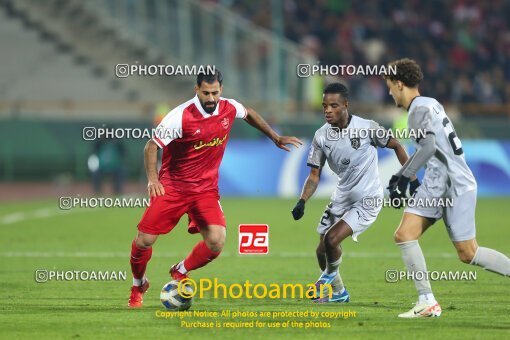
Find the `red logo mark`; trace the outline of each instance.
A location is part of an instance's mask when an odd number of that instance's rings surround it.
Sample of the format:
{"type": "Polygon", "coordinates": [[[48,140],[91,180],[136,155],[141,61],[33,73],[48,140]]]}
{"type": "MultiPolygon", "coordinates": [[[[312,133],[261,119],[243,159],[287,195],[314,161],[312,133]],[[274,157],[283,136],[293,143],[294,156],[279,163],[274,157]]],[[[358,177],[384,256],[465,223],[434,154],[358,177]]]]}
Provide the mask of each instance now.
{"type": "Polygon", "coordinates": [[[264,224],[240,224],[239,227],[239,254],[267,254],[269,249],[268,245],[269,243],[269,226],[264,224]]]}
{"type": "Polygon", "coordinates": [[[221,123],[224,128],[227,129],[229,125],[229,119],[227,118],[225,118],[221,120],[221,123]]]}

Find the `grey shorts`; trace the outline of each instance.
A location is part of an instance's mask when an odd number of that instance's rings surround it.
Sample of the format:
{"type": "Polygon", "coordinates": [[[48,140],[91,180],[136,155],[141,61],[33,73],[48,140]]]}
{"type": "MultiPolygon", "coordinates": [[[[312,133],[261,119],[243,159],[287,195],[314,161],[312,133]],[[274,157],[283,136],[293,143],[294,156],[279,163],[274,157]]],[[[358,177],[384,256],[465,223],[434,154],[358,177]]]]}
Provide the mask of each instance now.
{"type": "MultiPolygon", "coordinates": [[[[443,218],[451,241],[464,241],[472,239],[476,237],[475,216],[477,193],[476,189],[464,193],[459,196],[446,199],[443,197],[439,206],[425,205],[418,205],[405,207],[405,212],[407,212],[424,217],[434,219],[439,219],[443,218]]],[[[431,193],[427,186],[422,184],[418,189],[414,197],[416,202],[431,202],[441,198],[431,193]]]]}
{"type": "Polygon", "coordinates": [[[353,231],[352,239],[356,242],[358,242],[357,237],[374,223],[378,215],[382,208],[382,204],[375,206],[369,205],[365,203],[365,199],[353,203],[350,207],[341,206],[332,202],[328,204],[321,218],[317,227],[317,230],[319,234],[323,235],[335,224],[341,220],[343,220],[350,226],[353,231]]]}

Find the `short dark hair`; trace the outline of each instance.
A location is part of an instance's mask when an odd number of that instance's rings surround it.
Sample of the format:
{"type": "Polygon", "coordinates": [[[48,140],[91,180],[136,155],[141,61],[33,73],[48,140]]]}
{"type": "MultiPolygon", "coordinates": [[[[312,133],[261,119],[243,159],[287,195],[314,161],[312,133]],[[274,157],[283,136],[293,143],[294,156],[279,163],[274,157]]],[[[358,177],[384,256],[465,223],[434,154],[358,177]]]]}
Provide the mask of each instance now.
{"type": "Polygon", "coordinates": [[[349,100],[349,92],[348,88],[344,85],[340,83],[331,83],[325,87],[323,94],[337,94],[335,93],[341,94],[341,95],[345,100],[349,100]]]}
{"type": "Polygon", "coordinates": [[[405,86],[413,88],[418,86],[423,78],[423,74],[420,67],[416,61],[408,58],[403,58],[392,62],[387,66],[392,67],[396,67],[396,75],[390,72],[382,77],[385,79],[389,79],[390,81],[394,81],[398,80],[402,82],[405,86]]]}
{"type": "Polygon", "coordinates": [[[215,69],[215,71],[211,73],[212,72],[209,72],[199,73],[196,80],[198,86],[200,87],[203,81],[207,82],[205,83],[211,84],[218,80],[219,83],[221,87],[223,81],[223,77],[222,74],[219,70],[215,69]]]}

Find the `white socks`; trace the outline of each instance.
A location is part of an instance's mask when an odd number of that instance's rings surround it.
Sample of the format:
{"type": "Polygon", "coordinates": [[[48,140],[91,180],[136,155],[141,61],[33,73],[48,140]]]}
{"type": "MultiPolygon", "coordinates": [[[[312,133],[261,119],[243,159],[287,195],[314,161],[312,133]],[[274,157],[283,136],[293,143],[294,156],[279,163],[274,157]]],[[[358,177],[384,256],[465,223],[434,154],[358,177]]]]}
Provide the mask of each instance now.
{"type": "Polygon", "coordinates": [[[138,287],[142,286],[142,284],[146,281],[146,277],[145,276],[141,279],[137,279],[133,278],[133,286],[138,286],[138,287]]]}
{"type": "Polygon", "coordinates": [[[338,271],[339,265],[340,265],[342,261],[342,257],[340,255],[339,259],[332,263],[327,262],[326,270],[325,271],[327,275],[330,275],[338,271]]]}
{"type": "Polygon", "coordinates": [[[184,274],[185,274],[189,271],[185,268],[184,264],[184,260],[180,262],[179,263],[176,267],[176,269],[179,273],[184,274]]]}
{"type": "Polygon", "coordinates": [[[503,254],[495,250],[479,246],[470,264],[480,266],[486,270],[494,272],[506,276],[510,276],[510,259],[503,254]]]}
{"type": "Polygon", "coordinates": [[[337,272],[335,279],[331,283],[333,290],[334,293],[342,293],[345,289],[342,279],[339,273],[337,272]]]}
{"type": "Polygon", "coordinates": [[[336,275],[334,279],[331,284],[334,293],[340,293],[345,289],[344,286],[342,279],[338,271],[339,265],[340,265],[342,261],[342,257],[341,256],[338,260],[332,263],[327,263],[327,266],[325,272],[328,276],[336,273],[336,275]]]}
{"type": "Polygon", "coordinates": [[[429,294],[421,294],[420,293],[418,302],[421,303],[425,303],[429,305],[433,305],[437,303],[433,294],[431,293],[427,293],[429,294]]]}
{"type": "MultiPolygon", "coordinates": [[[[427,271],[425,259],[423,253],[417,240],[407,242],[397,243],[401,250],[403,260],[409,273],[417,272],[426,273],[427,271]]],[[[426,275],[420,275],[424,277],[420,280],[414,280],[415,286],[417,291],[420,296],[429,294],[432,295],[431,285],[426,275]]]]}

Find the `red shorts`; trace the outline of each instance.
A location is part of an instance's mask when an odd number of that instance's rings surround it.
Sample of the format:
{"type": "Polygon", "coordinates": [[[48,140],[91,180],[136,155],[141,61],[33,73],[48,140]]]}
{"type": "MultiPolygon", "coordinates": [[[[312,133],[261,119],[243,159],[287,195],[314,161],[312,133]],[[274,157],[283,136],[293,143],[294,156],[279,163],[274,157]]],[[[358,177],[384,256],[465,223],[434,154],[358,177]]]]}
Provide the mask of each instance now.
{"type": "Polygon", "coordinates": [[[165,188],[165,195],[161,196],[151,197],[150,204],[146,209],[138,226],[138,230],[144,233],[155,235],[165,234],[171,231],[177,224],[182,216],[187,212],[189,219],[188,231],[191,233],[198,233],[201,228],[211,225],[215,225],[226,226],[226,222],[219,200],[219,195],[216,193],[208,193],[196,195],[185,195],[173,193],[169,188],[165,188]]]}

